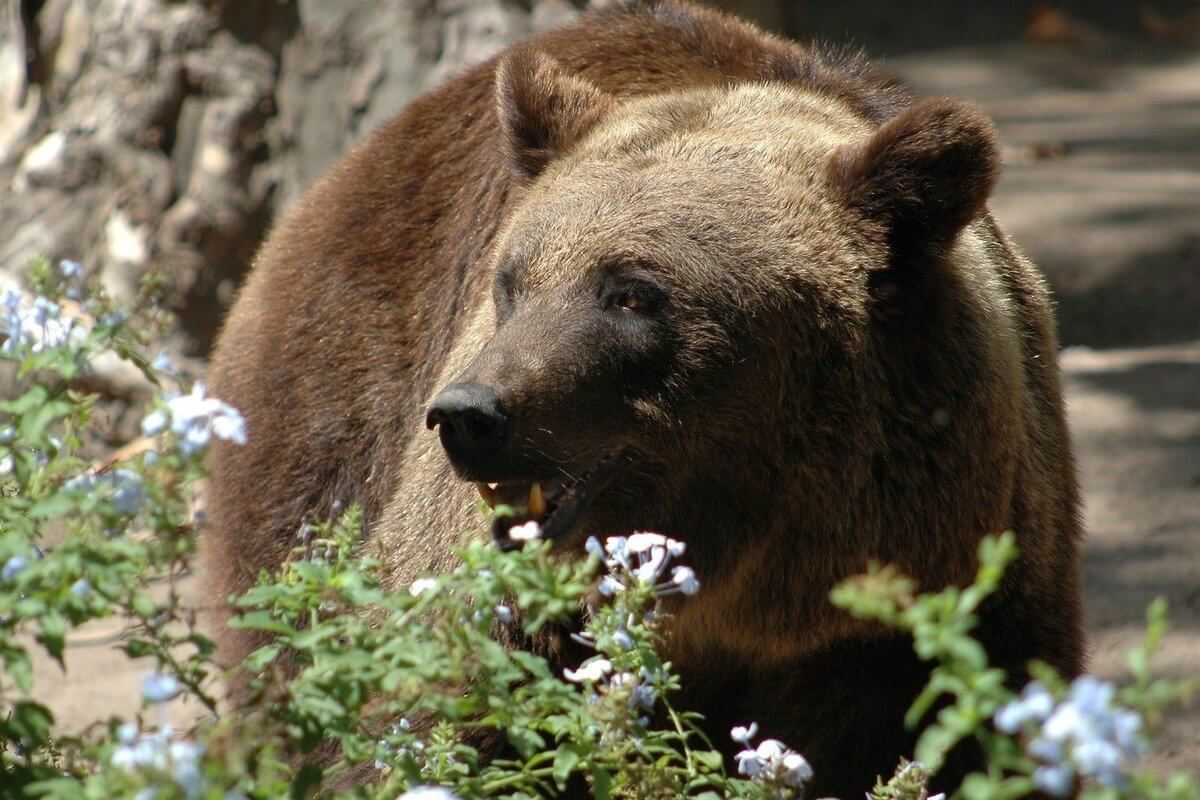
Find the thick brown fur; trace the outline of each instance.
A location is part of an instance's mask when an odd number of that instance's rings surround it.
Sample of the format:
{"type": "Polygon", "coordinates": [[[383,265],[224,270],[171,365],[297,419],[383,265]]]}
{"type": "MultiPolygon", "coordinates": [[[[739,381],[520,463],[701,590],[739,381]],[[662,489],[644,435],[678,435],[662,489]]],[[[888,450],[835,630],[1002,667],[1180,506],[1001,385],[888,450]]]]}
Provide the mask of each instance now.
{"type": "MultiPolygon", "coordinates": [[[[704,589],[673,608],[669,656],[685,677],[683,704],[705,713],[713,741],[727,741],[728,727],[751,721],[809,756],[817,773],[812,795],[857,796],[913,748],[900,720],[927,673],[906,640],[849,619],[829,604],[829,588],[874,561],[897,563],[927,590],[969,581],[981,536],[1016,530],[1021,557],[984,613],[979,632],[994,661],[1018,674],[1035,657],[1075,674],[1081,667],[1077,494],[1059,383],[1055,326],[1044,281],[985,211],[999,165],[994,134],[979,110],[951,99],[914,102],[857,56],[806,49],[709,10],[672,2],[587,14],[574,26],[542,34],[417,100],[329,172],[279,225],[267,241],[221,337],[212,368],[213,391],[248,417],[249,445],[221,445],[213,455],[212,526],[203,546],[216,605],[287,556],[302,520],[326,516],[335,503],[362,503],[370,527],[367,547],[382,557],[392,587],[449,564],[448,551],[480,531],[475,495],[422,422],[439,389],[460,379],[493,386],[516,413],[523,450],[497,457],[511,477],[552,469],[577,473],[617,446],[638,454],[628,472],[600,497],[580,528],[601,534],[651,528],[684,539],[704,589]],[[646,279],[662,297],[653,317],[618,316],[600,302],[615,282],[646,279]]],[[[254,643],[223,631],[223,651],[234,660],[254,643]]],[[[941,778],[950,784],[970,762],[965,753],[941,778]]]]}

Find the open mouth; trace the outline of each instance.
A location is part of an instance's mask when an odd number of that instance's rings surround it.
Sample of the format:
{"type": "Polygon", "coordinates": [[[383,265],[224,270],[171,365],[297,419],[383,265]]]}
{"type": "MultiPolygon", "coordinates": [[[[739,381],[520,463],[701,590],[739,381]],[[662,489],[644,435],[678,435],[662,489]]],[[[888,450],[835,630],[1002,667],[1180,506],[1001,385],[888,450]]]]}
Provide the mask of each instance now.
{"type": "Polygon", "coordinates": [[[577,479],[512,481],[493,484],[478,482],[476,486],[484,501],[497,512],[493,518],[491,535],[502,550],[518,549],[523,543],[512,538],[509,533],[513,527],[532,521],[541,528],[541,538],[552,539],[560,537],[571,530],[587,510],[597,495],[610,485],[628,463],[628,452],[624,450],[608,454],[590,470],[577,479]]]}

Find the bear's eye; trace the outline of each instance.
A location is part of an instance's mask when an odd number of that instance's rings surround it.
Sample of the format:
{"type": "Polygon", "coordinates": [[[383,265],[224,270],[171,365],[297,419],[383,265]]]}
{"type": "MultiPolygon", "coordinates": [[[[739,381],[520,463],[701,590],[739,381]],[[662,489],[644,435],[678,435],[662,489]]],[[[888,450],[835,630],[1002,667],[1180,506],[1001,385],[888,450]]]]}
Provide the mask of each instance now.
{"type": "Polygon", "coordinates": [[[653,312],[662,297],[654,288],[646,285],[633,285],[616,290],[609,295],[607,303],[608,307],[617,310],[646,314],[653,312]]]}

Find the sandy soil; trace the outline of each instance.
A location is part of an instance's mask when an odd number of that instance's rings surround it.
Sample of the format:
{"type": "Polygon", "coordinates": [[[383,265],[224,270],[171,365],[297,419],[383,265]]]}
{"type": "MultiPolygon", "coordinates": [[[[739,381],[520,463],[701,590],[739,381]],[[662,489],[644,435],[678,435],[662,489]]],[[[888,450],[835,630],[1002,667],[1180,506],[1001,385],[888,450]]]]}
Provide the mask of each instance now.
{"type": "MultiPolygon", "coordinates": [[[[1094,671],[1114,679],[1126,672],[1121,653],[1139,639],[1145,606],[1159,594],[1170,599],[1173,628],[1158,664],[1170,676],[1200,672],[1200,50],[1100,39],[1073,48],[1009,42],[904,55],[891,62],[896,71],[927,92],[947,92],[975,99],[996,116],[1008,163],[994,206],[1008,230],[1047,272],[1060,298],[1069,409],[1085,495],[1088,532],[1085,572],[1094,671]]],[[[102,626],[76,637],[70,648],[68,674],[46,664],[39,683],[68,729],[107,713],[127,712],[135,706],[140,666],[131,666],[108,646],[114,629],[102,626]]],[[[1200,772],[1200,709],[1171,714],[1150,766],[1200,772]]]]}

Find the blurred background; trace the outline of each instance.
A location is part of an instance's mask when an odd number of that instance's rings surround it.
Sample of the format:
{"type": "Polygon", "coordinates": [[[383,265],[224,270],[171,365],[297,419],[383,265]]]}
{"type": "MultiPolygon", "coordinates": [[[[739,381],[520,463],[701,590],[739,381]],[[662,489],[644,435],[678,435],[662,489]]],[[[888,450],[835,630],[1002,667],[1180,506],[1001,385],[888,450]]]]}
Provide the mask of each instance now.
{"type": "MultiPolygon", "coordinates": [[[[1006,229],[1045,271],[1058,297],[1069,408],[1087,504],[1086,580],[1094,671],[1111,678],[1125,673],[1121,654],[1140,634],[1145,607],[1156,595],[1168,596],[1174,629],[1160,657],[1160,669],[1174,676],[1200,671],[1200,3],[1191,0],[970,3],[959,0],[729,0],[716,4],[793,38],[856,42],[922,93],[949,93],[976,101],[995,117],[1004,147],[1005,171],[992,206],[1006,229]]],[[[172,346],[197,374],[257,245],[272,223],[337,158],[412,97],[528,33],[571,20],[583,4],[556,0],[0,0],[0,289],[36,254],[81,260],[117,296],[132,297],[145,274],[159,274],[182,326],[172,346]]],[[[134,702],[138,674],[97,646],[115,636],[115,627],[80,638],[68,675],[44,665],[61,724],[69,727],[134,702]]],[[[1200,770],[1200,710],[1173,715],[1152,766],[1200,770]]],[[[145,388],[116,373],[108,376],[107,443],[116,447],[135,435],[145,388]]]]}

